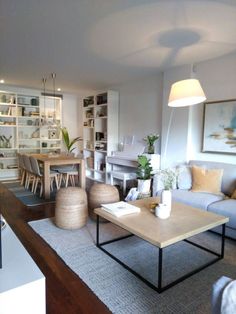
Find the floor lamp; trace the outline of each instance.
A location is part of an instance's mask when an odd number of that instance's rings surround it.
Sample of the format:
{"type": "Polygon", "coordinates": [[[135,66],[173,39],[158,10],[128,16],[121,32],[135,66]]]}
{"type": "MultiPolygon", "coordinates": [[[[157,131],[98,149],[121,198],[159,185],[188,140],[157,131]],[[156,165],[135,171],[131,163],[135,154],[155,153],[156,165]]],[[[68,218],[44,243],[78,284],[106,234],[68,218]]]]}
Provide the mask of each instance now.
{"type": "Polygon", "coordinates": [[[172,109],[170,115],[167,129],[165,145],[164,152],[164,162],[166,162],[166,156],[168,143],[169,139],[169,135],[173,118],[174,108],[191,106],[196,104],[200,104],[206,100],[206,97],[200,83],[197,79],[185,79],[187,80],[182,80],[174,83],[171,87],[171,89],[168,102],[168,106],[173,108],[172,109]]]}

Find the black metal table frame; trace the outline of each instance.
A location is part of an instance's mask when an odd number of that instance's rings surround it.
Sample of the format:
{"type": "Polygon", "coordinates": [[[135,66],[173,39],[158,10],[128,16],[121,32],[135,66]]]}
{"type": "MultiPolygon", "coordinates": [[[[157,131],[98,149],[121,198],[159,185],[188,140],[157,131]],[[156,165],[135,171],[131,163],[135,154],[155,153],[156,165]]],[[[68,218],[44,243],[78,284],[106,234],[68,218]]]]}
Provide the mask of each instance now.
{"type": "MultiPolygon", "coordinates": [[[[216,256],[213,260],[180,277],[179,278],[164,286],[162,286],[162,280],[163,274],[162,270],[163,260],[163,252],[164,248],[159,248],[158,263],[158,282],[157,286],[156,286],[127,265],[118,258],[102,247],[111,243],[134,236],[134,234],[131,234],[100,243],[99,240],[99,215],[97,215],[96,226],[96,246],[113,259],[145,283],[150,287],[159,293],[161,293],[166,290],[172,287],[193,275],[197,273],[211,265],[224,258],[225,234],[225,224],[222,224],[221,243],[221,249],[220,253],[211,250],[205,247],[186,239],[182,241],[184,241],[203,250],[216,256]]],[[[149,243],[149,242],[139,237],[143,240],[149,243]]]]}

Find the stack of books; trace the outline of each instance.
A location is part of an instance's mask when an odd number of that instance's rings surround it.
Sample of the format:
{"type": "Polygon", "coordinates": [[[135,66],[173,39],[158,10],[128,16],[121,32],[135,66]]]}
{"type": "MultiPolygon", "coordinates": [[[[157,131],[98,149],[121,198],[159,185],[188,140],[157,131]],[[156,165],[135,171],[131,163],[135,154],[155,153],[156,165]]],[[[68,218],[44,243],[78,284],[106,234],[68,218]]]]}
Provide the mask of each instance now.
{"type": "Polygon", "coordinates": [[[119,202],[107,204],[101,204],[102,208],[103,209],[109,213],[115,216],[115,217],[119,217],[130,214],[138,213],[140,212],[140,208],[123,201],[121,201],[119,202]]]}

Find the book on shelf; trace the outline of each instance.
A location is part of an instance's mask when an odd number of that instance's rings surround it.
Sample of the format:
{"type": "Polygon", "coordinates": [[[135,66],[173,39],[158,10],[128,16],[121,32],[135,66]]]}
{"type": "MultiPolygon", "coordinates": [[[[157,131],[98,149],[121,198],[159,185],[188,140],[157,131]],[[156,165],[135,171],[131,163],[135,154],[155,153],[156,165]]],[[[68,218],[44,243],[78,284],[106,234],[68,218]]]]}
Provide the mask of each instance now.
{"type": "Polygon", "coordinates": [[[105,204],[101,204],[102,208],[103,209],[109,213],[117,217],[120,217],[126,215],[140,212],[140,208],[138,207],[123,201],[120,201],[120,202],[105,204]]]}

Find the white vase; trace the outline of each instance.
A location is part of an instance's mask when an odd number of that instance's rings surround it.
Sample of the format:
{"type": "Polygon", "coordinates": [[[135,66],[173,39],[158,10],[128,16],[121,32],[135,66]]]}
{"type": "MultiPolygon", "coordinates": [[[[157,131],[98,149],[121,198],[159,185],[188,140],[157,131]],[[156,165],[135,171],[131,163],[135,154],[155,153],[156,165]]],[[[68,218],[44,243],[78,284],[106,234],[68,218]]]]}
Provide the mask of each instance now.
{"type": "Polygon", "coordinates": [[[138,179],[138,192],[144,194],[146,194],[150,192],[151,180],[152,179],[144,180],[138,179]]]}
{"type": "Polygon", "coordinates": [[[171,210],[171,204],[172,198],[171,191],[169,190],[163,190],[161,194],[161,203],[167,206],[165,207],[170,210],[171,210]]]}

